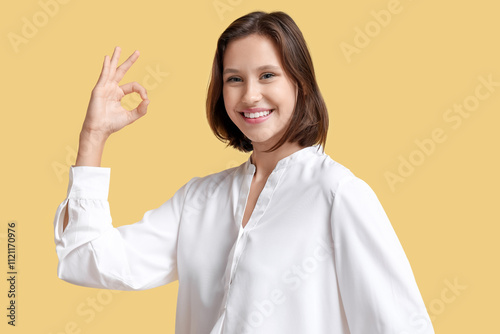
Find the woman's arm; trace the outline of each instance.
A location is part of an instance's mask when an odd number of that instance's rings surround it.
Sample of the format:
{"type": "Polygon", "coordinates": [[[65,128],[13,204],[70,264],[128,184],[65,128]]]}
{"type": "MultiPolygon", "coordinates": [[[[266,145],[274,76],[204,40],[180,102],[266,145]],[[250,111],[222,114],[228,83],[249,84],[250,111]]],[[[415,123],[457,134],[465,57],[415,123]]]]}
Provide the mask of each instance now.
{"type": "MultiPolygon", "coordinates": [[[[146,114],[149,101],[147,95],[146,89],[136,82],[127,83],[121,86],[118,85],[121,80],[139,56],[139,52],[135,51],[123,64],[116,68],[121,51],[121,47],[115,47],[111,60],[105,55],[103,66],[98,80],[92,92],[87,111],[80,135],[78,152],[76,162],[74,166],[89,166],[100,167],[102,156],[107,138],[113,133],[132,123],[139,118],[146,114]],[[135,109],[128,111],[121,106],[121,100],[124,96],[134,92],[139,93],[144,100],[135,109]]],[[[66,207],[64,213],[63,231],[68,223],[68,213],[66,207]]]]}
{"type": "Polygon", "coordinates": [[[54,230],[56,249],[59,261],[57,271],[58,277],[72,284],[89,287],[122,290],[144,290],[167,284],[178,279],[177,272],[177,238],[181,214],[187,193],[195,178],[193,178],[181,187],[173,196],[159,207],[146,212],[140,222],[116,227],[112,226],[108,196],[110,177],[110,168],[83,166],[71,166],[70,171],[68,193],[66,198],[58,207],[54,221],[54,230]],[[67,212],[64,216],[69,222],[63,232],[63,212],[67,212]]]}
{"type": "Polygon", "coordinates": [[[409,262],[397,236],[382,206],[373,190],[362,180],[354,176],[348,176],[342,180],[335,194],[331,220],[335,254],[335,262],[339,287],[351,334],[433,334],[434,331],[416,282],[409,262]]]}
{"type": "Polygon", "coordinates": [[[110,169],[100,167],[104,146],[108,137],[146,114],[149,102],[146,89],[136,82],[119,85],[120,81],[139,56],[139,52],[135,51],[123,64],[117,67],[121,49],[116,47],[111,58],[105,56],[100,76],[92,92],[84,122],[80,133],[78,153],[75,165],[70,166],[70,177],[67,197],[58,207],[54,221],[56,249],[59,258],[58,273],[59,277],[75,284],[86,286],[120,289],[141,289],[175,280],[175,264],[171,257],[176,239],[168,240],[177,230],[180,203],[183,199],[183,191],[160,207],[146,214],[141,222],[136,225],[117,228],[112,227],[108,201],[109,177],[110,169]],[[121,98],[134,92],[139,93],[143,101],[133,110],[126,110],[121,105],[121,98]],[[153,233],[164,236],[169,244],[162,248],[154,236],[146,236],[153,233]],[[164,251],[163,258],[159,258],[148,245],[158,246],[155,252],[164,251]],[[136,260],[146,264],[143,273],[136,271],[142,266],[134,263],[136,260]],[[141,243],[150,239],[151,243],[141,248],[141,243]],[[156,265],[148,259],[158,260],[160,264],[156,265]],[[127,232],[132,230],[136,231],[135,235],[127,232]]]}
{"type": "MultiPolygon", "coordinates": [[[[79,147],[76,162],[72,167],[79,166],[89,166],[100,167],[102,155],[107,137],[97,134],[83,130],[80,134],[79,147]]],[[[68,210],[66,205],[64,211],[64,216],[63,231],[65,230],[68,223],[68,210]]]]}

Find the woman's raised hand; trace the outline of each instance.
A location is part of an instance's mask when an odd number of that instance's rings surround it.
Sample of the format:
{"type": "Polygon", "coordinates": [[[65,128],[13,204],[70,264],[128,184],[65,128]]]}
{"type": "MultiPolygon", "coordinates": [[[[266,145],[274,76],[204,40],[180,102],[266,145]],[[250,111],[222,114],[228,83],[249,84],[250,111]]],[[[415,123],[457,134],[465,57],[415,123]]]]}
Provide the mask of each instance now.
{"type": "Polygon", "coordinates": [[[116,47],[110,61],[108,56],[105,56],[103,67],[100,76],[96,85],[92,91],[91,97],[80,135],[78,152],[76,161],[74,166],[100,166],[105,143],[108,137],[115,132],[146,114],[149,101],[147,94],[146,89],[136,82],[132,82],[119,86],[119,83],[129,69],[139,56],[139,52],[135,51],[124,63],[117,68],[117,64],[120,56],[120,48],[116,47]],[[140,93],[142,100],[135,109],[129,111],[122,107],[120,102],[123,97],[134,92],[140,93]]]}
{"type": "Polygon", "coordinates": [[[139,58],[139,52],[135,51],[124,63],[117,67],[121,49],[117,45],[110,60],[106,54],[99,79],[91,93],[91,97],[84,122],[82,128],[82,132],[92,133],[95,136],[101,137],[105,140],[110,135],[138,119],[146,114],[149,101],[146,90],[143,86],[136,82],[127,83],[120,86],[119,83],[132,65],[139,58]],[[139,93],[142,99],[141,103],[134,109],[129,111],[123,108],[120,101],[126,95],[134,92],[139,93]]]}

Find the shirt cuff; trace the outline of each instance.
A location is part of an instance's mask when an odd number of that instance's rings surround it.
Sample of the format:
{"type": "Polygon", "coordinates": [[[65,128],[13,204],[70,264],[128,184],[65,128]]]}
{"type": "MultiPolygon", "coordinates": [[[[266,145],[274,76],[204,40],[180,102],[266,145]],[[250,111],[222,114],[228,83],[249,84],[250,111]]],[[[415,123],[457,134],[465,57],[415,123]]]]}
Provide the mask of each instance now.
{"type": "Polygon", "coordinates": [[[67,194],[67,198],[80,199],[90,199],[107,200],[108,198],[110,179],[110,167],[78,166],[71,165],[69,173],[69,180],[67,194]]]}

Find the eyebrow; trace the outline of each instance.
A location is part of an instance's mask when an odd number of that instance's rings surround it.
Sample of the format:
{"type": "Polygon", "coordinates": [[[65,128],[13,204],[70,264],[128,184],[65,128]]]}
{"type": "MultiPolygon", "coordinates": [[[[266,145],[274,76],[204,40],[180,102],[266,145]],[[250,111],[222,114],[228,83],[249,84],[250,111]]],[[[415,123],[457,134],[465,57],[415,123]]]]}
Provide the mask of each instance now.
{"type": "MultiPolygon", "coordinates": [[[[278,70],[282,69],[278,66],[274,65],[264,65],[257,68],[256,69],[257,71],[268,70],[278,70]]],[[[229,73],[237,73],[240,72],[236,69],[231,68],[227,68],[223,71],[223,75],[229,73]]]]}

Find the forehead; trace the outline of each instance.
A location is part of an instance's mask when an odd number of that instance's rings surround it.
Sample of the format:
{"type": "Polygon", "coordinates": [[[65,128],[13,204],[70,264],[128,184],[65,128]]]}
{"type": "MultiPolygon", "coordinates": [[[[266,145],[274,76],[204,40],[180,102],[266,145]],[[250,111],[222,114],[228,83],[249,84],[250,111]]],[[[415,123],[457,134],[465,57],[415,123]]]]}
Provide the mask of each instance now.
{"type": "Polygon", "coordinates": [[[226,48],[223,59],[223,64],[224,68],[229,67],[233,68],[236,67],[242,67],[249,66],[253,67],[265,64],[269,64],[280,65],[279,52],[273,41],[269,37],[253,34],[248,36],[242,37],[229,42],[226,48]]]}

